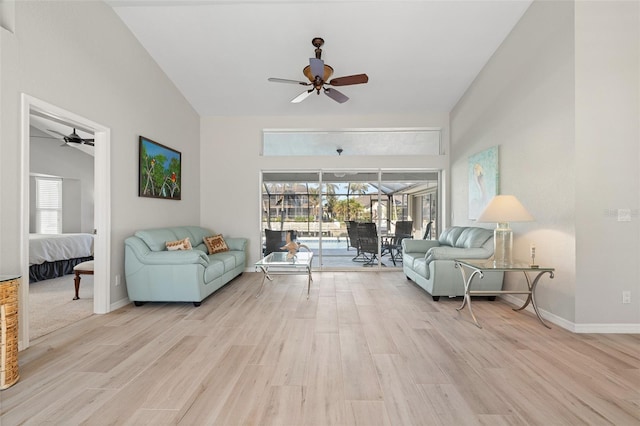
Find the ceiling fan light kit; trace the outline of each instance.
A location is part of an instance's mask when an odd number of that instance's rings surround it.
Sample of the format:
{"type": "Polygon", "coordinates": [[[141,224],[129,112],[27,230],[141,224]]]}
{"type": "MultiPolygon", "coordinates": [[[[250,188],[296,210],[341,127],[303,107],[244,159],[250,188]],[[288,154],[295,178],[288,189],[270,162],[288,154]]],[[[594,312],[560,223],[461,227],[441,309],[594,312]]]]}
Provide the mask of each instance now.
{"type": "MultiPolygon", "coordinates": [[[[47,129],[47,132],[58,134],[64,142],[61,146],[69,146],[70,143],[81,145],[85,145],[93,147],[94,145],[94,138],[83,138],[78,135],[74,127],[72,133],[68,135],[66,135],[56,130],[51,129],[47,129]]],[[[59,139],[55,138],[47,136],[46,138],[59,139]]]]}
{"type": "Polygon", "coordinates": [[[334,78],[329,81],[334,71],[332,67],[324,63],[321,57],[322,51],[321,47],[324,43],[323,38],[317,37],[312,40],[312,44],[315,48],[315,58],[309,58],[309,65],[303,68],[303,74],[308,78],[309,82],[277,78],[269,78],[268,81],[280,83],[299,84],[305,86],[310,86],[312,87],[291,100],[292,103],[300,103],[310,95],[315,90],[319,96],[321,91],[326,95],[337,102],[342,104],[350,98],[335,89],[325,87],[325,85],[336,86],[343,86],[367,83],[369,77],[365,74],[359,74],[334,78]]]}

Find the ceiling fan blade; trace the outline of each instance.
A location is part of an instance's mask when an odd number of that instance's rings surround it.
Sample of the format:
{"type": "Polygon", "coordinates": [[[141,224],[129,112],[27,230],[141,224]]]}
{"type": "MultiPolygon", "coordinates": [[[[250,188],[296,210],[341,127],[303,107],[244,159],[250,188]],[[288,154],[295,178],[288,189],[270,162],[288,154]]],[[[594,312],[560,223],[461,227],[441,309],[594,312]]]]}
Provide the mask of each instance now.
{"type": "Polygon", "coordinates": [[[55,133],[63,137],[63,138],[68,136],[64,134],[59,132],[59,131],[54,130],[50,129],[47,129],[47,131],[55,133]]]}
{"type": "Polygon", "coordinates": [[[30,138],[44,138],[51,139],[60,140],[60,138],[51,136],[44,136],[30,135],[30,138]]]}
{"type": "Polygon", "coordinates": [[[324,76],[324,61],[320,59],[314,58],[310,58],[310,65],[311,73],[313,77],[319,76],[322,79],[324,76]]]}
{"type": "Polygon", "coordinates": [[[291,100],[291,103],[300,103],[313,93],[314,89],[310,89],[310,90],[303,92],[295,98],[291,100]]]}
{"type": "Polygon", "coordinates": [[[328,84],[335,86],[343,86],[350,85],[368,83],[368,76],[365,74],[356,74],[358,75],[353,75],[341,77],[333,78],[328,84]]]}
{"type": "Polygon", "coordinates": [[[345,95],[335,89],[325,88],[324,91],[325,94],[334,100],[339,103],[343,103],[347,101],[349,98],[345,95]]]}
{"type": "Polygon", "coordinates": [[[287,79],[277,78],[268,78],[268,81],[272,82],[283,83],[296,84],[305,85],[310,85],[310,83],[301,81],[287,79]]]}
{"type": "Polygon", "coordinates": [[[84,145],[92,146],[93,148],[94,144],[93,139],[85,139],[84,145]]]}

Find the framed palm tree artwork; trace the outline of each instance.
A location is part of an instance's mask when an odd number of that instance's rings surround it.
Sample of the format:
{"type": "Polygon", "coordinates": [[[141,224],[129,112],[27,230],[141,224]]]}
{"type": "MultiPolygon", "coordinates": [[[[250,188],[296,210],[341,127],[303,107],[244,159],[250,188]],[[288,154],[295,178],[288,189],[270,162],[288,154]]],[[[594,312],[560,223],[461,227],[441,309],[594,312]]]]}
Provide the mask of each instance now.
{"type": "Polygon", "coordinates": [[[181,200],[181,153],[175,150],[140,135],[139,140],[139,196],[144,197],[159,198],[175,200],[181,200]]]}

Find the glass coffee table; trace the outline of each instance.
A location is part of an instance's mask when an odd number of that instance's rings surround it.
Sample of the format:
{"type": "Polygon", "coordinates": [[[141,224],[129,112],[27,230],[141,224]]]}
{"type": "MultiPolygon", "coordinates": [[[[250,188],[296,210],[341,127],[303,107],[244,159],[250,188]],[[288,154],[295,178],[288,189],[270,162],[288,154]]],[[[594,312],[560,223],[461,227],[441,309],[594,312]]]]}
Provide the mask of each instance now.
{"type": "Polygon", "coordinates": [[[292,258],[287,258],[288,252],[273,252],[268,255],[259,261],[254,265],[257,272],[262,272],[263,276],[261,285],[256,297],[260,295],[263,289],[265,283],[265,279],[272,281],[271,275],[307,275],[308,286],[307,291],[307,299],[309,298],[310,288],[310,284],[312,281],[312,274],[311,265],[313,256],[313,252],[299,252],[292,258]]]}
{"type": "Polygon", "coordinates": [[[541,316],[538,309],[535,298],[535,290],[539,280],[547,272],[550,278],[554,278],[554,268],[538,266],[532,266],[525,262],[514,262],[508,265],[501,266],[495,264],[493,260],[465,259],[455,259],[456,268],[460,268],[465,288],[464,298],[462,304],[457,310],[460,311],[467,305],[472,318],[477,327],[482,328],[478,322],[471,308],[471,295],[518,294],[527,294],[528,296],[522,307],[512,309],[515,311],[520,311],[524,309],[531,303],[535,313],[539,320],[545,327],[550,328],[544,321],[541,316]],[[482,278],[484,273],[489,271],[502,272],[523,272],[527,285],[528,289],[518,290],[508,290],[490,291],[472,290],[471,285],[474,277],[478,276],[482,278]]]}

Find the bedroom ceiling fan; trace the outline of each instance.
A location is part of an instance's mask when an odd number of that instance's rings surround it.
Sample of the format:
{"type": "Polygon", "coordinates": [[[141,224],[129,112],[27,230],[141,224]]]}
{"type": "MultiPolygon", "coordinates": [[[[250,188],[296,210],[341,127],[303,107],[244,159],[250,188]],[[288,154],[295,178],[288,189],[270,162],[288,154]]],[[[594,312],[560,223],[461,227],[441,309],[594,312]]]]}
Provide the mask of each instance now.
{"type": "MultiPolygon", "coordinates": [[[[83,138],[78,135],[75,128],[73,128],[73,133],[66,135],[56,130],[51,129],[47,129],[47,131],[60,135],[64,143],[60,146],[70,146],[69,144],[87,145],[93,147],[94,145],[94,138],[83,138]]],[[[47,138],[57,139],[59,138],[48,137],[44,137],[47,138]]],[[[43,137],[41,136],[32,136],[35,137],[43,137]]]]}
{"type": "Polygon", "coordinates": [[[325,63],[321,58],[322,51],[321,47],[324,43],[323,38],[317,37],[312,40],[312,44],[315,48],[315,58],[309,58],[309,65],[303,69],[303,74],[307,77],[309,81],[301,81],[278,78],[267,78],[271,82],[297,84],[305,86],[311,86],[311,88],[303,92],[292,100],[291,103],[300,103],[315,91],[319,95],[322,90],[326,95],[337,102],[342,103],[346,102],[349,98],[342,93],[332,88],[325,87],[325,85],[334,86],[343,86],[367,83],[369,77],[365,74],[359,74],[334,78],[328,81],[333,73],[333,68],[325,63]]]}
{"type": "Polygon", "coordinates": [[[73,131],[70,135],[65,135],[55,130],[48,129],[48,131],[58,134],[61,136],[64,142],[63,146],[67,146],[71,143],[87,145],[94,146],[94,138],[86,139],[81,137],[76,133],[76,129],[73,127],[73,131]]]}

